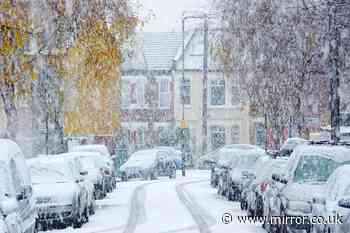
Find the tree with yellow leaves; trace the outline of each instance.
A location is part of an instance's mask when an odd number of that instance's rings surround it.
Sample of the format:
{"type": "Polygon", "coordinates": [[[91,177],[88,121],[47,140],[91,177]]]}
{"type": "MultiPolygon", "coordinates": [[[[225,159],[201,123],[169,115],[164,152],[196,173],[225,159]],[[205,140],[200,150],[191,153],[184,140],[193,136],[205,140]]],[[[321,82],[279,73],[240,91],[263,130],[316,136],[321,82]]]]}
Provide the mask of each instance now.
{"type": "Polygon", "coordinates": [[[9,0],[4,0],[0,2],[0,82],[0,95],[3,102],[5,113],[7,117],[7,132],[9,137],[15,138],[17,129],[17,111],[15,103],[16,93],[20,93],[19,87],[24,87],[29,79],[34,76],[31,64],[28,62],[29,58],[25,55],[24,50],[26,44],[31,35],[29,22],[28,5],[24,2],[19,1],[15,3],[9,0]]]}

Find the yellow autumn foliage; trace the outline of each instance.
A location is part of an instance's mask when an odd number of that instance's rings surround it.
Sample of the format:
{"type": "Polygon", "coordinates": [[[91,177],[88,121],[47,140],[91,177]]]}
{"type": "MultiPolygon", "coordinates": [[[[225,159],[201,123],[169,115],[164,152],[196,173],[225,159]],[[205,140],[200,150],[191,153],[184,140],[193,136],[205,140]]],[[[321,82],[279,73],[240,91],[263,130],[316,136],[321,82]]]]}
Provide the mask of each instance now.
{"type": "Polygon", "coordinates": [[[20,80],[22,81],[23,77],[30,77],[35,78],[37,74],[34,72],[33,67],[30,63],[30,58],[23,53],[23,50],[31,35],[30,26],[27,6],[21,1],[13,5],[10,0],[2,0],[0,3],[0,28],[1,32],[0,51],[1,60],[4,66],[5,66],[3,71],[0,75],[0,80],[9,83],[15,83],[20,80]],[[15,70],[13,61],[11,57],[15,56],[18,67],[19,65],[19,70],[15,70]]]}
{"type": "Polygon", "coordinates": [[[111,136],[115,134],[120,127],[120,75],[119,68],[121,61],[120,43],[116,39],[112,31],[104,21],[100,20],[93,23],[89,28],[79,35],[73,47],[68,51],[67,62],[67,75],[64,80],[67,82],[73,82],[73,87],[76,88],[74,106],[69,107],[74,110],[65,113],[65,133],[71,135],[88,135],[111,136]]]}

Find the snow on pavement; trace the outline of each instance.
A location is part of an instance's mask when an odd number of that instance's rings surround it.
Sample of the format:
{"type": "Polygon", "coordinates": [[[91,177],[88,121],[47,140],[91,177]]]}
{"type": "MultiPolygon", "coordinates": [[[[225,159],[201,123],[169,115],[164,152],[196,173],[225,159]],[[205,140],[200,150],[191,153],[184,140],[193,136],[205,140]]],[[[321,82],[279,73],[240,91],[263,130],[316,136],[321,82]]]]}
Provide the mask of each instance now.
{"type": "Polygon", "coordinates": [[[48,233],[160,233],[222,233],[226,232],[247,233],[266,233],[260,226],[239,224],[235,217],[232,223],[226,225],[222,223],[221,218],[224,213],[229,213],[234,216],[246,214],[239,209],[239,203],[229,202],[220,197],[216,194],[216,190],[209,186],[209,171],[187,171],[187,176],[182,178],[180,173],[175,180],[162,177],[155,181],[131,181],[118,183],[116,191],[108,195],[106,199],[97,201],[98,207],[95,215],[90,217],[90,221],[80,229],[69,228],[61,230],[54,230],[48,233]]]}

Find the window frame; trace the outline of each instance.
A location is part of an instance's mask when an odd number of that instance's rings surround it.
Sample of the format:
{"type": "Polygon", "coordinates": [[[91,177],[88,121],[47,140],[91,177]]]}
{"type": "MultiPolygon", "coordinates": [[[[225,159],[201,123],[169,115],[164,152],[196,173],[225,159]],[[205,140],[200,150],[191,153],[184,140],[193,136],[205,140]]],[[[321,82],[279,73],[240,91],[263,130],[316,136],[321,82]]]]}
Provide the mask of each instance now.
{"type": "Polygon", "coordinates": [[[192,101],[192,95],[191,97],[192,90],[192,86],[191,79],[187,78],[184,79],[186,80],[181,80],[180,87],[180,103],[185,105],[186,106],[190,106],[192,101]],[[185,87],[187,87],[188,88],[186,92],[185,91],[185,87]],[[185,101],[187,96],[188,100],[188,102],[185,101]],[[188,95],[185,95],[186,94],[188,95]]]}
{"type": "Polygon", "coordinates": [[[159,78],[158,79],[158,105],[159,109],[166,110],[170,109],[171,107],[171,81],[169,77],[161,77],[159,78]],[[162,106],[161,104],[161,100],[163,100],[162,95],[163,95],[166,94],[168,95],[168,102],[167,106],[162,106]],[[167,84],[167,91],[162,91],[162,82],[166,82],[167,84]]]}
{"type": "Polygon", "coordinates": [[[210,81],[209,98],[209,106],[216,107],[221,107],[226,105],[226,85],[227,87],[226,80],[223,78],[218,78],[214,79],[211,79],[210,81]],[[219,104],[213,104],[213,88],[223,88],[223,103],[219,104]]]}

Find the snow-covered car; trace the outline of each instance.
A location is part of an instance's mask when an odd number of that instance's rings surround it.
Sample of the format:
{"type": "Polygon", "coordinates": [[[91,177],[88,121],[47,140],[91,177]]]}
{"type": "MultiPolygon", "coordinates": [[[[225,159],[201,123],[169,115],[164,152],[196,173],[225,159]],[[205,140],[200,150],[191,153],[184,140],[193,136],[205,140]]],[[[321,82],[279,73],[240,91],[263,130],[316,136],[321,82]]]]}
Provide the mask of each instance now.
{"type": "Polygon", "coordinates": [[[29,161],[32,175],[34,192],[36,200],[36,206],[38,214],[37,216],[36,225],[38,230],[46,230],[54,228],[73,226],[75,228],[81,227],[84,221],[83,218],[84,213],[81,204],[81,199],[82,199],[79,185],[59,171],[58,171],[53,167],[49,166],[45,163],[41,163],[36,160],[35,162],[29,161]]]}
{"type": "MultiPolygon", "coordinates": [[[[42,168],[49,167],[53,171],[60,174],[64,174],[64,177],[68,180],[71,186],[71,190],[67,190],[67,192],[61,192],[65,189],[56,189],[53,194],[50,189],[43,188],[42,186],[34,186],[34,194],[36,198],[36,204],[42,203],[45,204],[50,204],[51,200],[51,195],[53,195],[53,201],[54,205],[58,205],[55,200],[61,198],[61,196],[66,199],[70,199],[71,202],[77,202],[74,207],[78,209],[75,210],[76,218],[77,222],[72,224],[75,227],[81,227],[83,223],[89,222],[89,209],[88,192],[84,184],[84,176],[81,175],[74,162],[70,160],[64,158],[64,156],[59,157],[56,155],[48,155],[30,159],[27,161],[31,168],[36,167],[42,168]]],[[[41,214],[46,215],[45,208],[39,208],[38,210],[40,219],[41,214]]],[[[55,218],[55,214],[50,218],[55,218]]],[[[40,183],[39,179],[38,181],[39,185],[40,183]]],[[[67,205],[71,205],[71,203],[67,205]]]]}
{"type": "Polygon", "coordinates": [[[230,161],[230,164],[223,175],[220,176],[219,186],[218,189],[223,188],[228,199],[233,201],[240,200],[242,190],[251,182],[255,164],[259,158],[259,157],[266,156],[265,151],[258,147],[249,145],[237,145],[237,147],[233,147],[230,149],[234,159],[230,161]]]}
{"type": "Polygon", "coordinates": [[[262,163],[260,163],[260,167],[256,167],[255,174],[256,179],[249,185],[247,197],[247,205],[248,215],[252,216],[261,217],[264,215],[264,200],[267,196],[265,194],[271,184],[272,180],[272,174],[281,172],[284,170],[287,163],[287,158],[278,158],[276,159],[269,159],[262,163]]]}
{"type": "Polygon", "coordinates": [[[236,163],[239,158],[235,152],[237,152],[236,150],[228,149],[224,147],[218,153],[218,159],[215,167],[213,171],[212,170],[212,174],[214,181],[214,182],[217,182],[218,195],[227,196],[229,188],[229,173],[230,169],[235,165],[232,165],[236,163]]]}
{"type": "Polygon", "coordinates": [[[272,157],[268,156],[262,156],[256,161],[254,169],[252,174],[250,174],[251,179],[249,183],[248,181],[247,184],[242,190],[240,201],[241,210],[248,210],[253,200],[251,200],[252,198],[251,192],[253,188],[254,186],[255,188],[257,181],[258,183],[259,176],[265,168],[268,163],[268,162],[272,160],[272,157]]]}
{"type": "MultiPolygon", "coordinates": [[[[319,144],[313,144],[311,145],[300,145],[294,150],[288,161],[285,174],[273,174],[272,177],[275,182],[281,184],[283,188],[278,188],[276,195],[272,197],[275,200],[270,201],[271,216],[302,216],[306,219],[312,215],[312,198],[323,198],[327,194],[325,191],[325,185],[328,179],[335,169],[341,165],[349,163],[350,159],[350,148],[346,146],[327,144],[317,145],[319,144]]],[[[293,222],[288,225],[284,224],[277,226],[282,232],[286,232],[288,228],[296,230],[300,230],[304,229],[309,233],[311,229],[310,224],[297,224],[293,222]]]]}
{"type": "Polygon", "coordinates": [[[0,232],[3,233],[22,233],[21,225],[22,221],[19,217],[17,213],[13,213],[6,215],[2,209],[0,209],[0,232]]]}
{"type": "Polygon", "coordinates": [[[257,147],[247,144],[230,144],[224,146],[209,153],[204,156],[200,160],[204,163],[210,164],[211,170],[211,177],[210,181],[211,185],[215,188],[218,187],[220,177],[224,177],[224,173],[227,173],[227,170],[232,162],[232,158],[234,155],[234,153],[229,153],[234,149],[243,149],[243,150],[255,148],[257,147]]]}
{"type": "Polygon", "coordinates": [[[104,170],[106,180],[107,192],[109,192],[113,191],[116,187],[116,176],[115,165],[113,160],[106,146],[101,144],[95,144],[91,145],[82,145],[76,146],[72,148],[71,152],[90,152],[99,153],[105,164],[106,165],[101,168],[104,170]]]}
{"type": "Polygon", "coordinates": [[[174,147],[166,146],[159,146],[154,148],[156,149],[168,151],[169,155],[169,158],[175,162],[176,168],[177,169],[181,169],[182,167],[182,152],[178,150],[177,151],[174,147]]]}
{"type": "Polygon", "coordinates": [[[80,166],[83,171],[87,171],[87,173],[88,174],[84,175],[84,178],[92,183],[94,188],[94,195],[93,193],[94,199],[100,199],[104,198],[107,194],[107,186],[106,177],[104,172],[101,168],[102,165],[103,167],[103,161],[101,161],[100,155],[94,152],[72,152],[70,153],[74,155],[75,160],[79,163],[79,168],[80,166]]]}
{"type": "Polygon", "coordinates": [[[121,174],[122,172],[122,177],[121,177],[123,181],[126,181],[131,178],[155,179],[158,177],[157,168],[157,161],[158,157],[161,152],[161,151],[154,149],[150,149],[148,150],[144,150],[138,151],[132,154],[125,164],[123,164],[120,168],[121,174]]]}
{"type": "Polygon", "coordinates": [[[281,148],[277,155],[283,157],[289,157],[292,153],[295,148],[299,145],[301,145],[307,143],[307,140],[300,138],[288,138],[284,143],[281,148]]]}
{"type": "MultiPolygon", "coordinates": [[[[95,189],[93,181],[90,178],[88,169],[84,167],[82,163],[81,162],[81,153],[79,152],[72,152],[70,153],[59,154],[56,156],[61,156],[65,159],[70,161],[74,164],[75,168],[83,178],[83,181],[80,183],[87,192],[87,200],[89,208],[89,214],[92,215],[95,213],[95,205],[96,207],[95,198],[95,189]]],[[[86,153],[88,152],[83,152],[86,153]]]]}
{"type": "MultiPolygon", "coordinates": [[[[323,197],[313,198],[312,203],[312,216],[321,216],[327,219],[331,219],[337,215],[342,216],[343,220],[349,219],[350,213],[350,204],[345,201],[350,195],[350,165],[345,165],[337,168],[329,178],[326,184],[325,191],[326,195],[323,197]]],[[[350,232],[349,223],[348,221],[343,224],[313,224],[313,233],[321,233],[325,232],[330,233],[346,233],[350,232]]]]}
{"type": "Polygon", "coordinates": [[[29,169],[24,159],[24,155],[18,145],[13,141],[6,139],[0,139],[0,208],[4,218],[3,222],[6,226],[7,230],[11,233],[19,230],[22,233],[31,233],[35,232],[35,220],[36,214],[35,205],[35,201],[32,190],[31,178],[29,169]]]}

